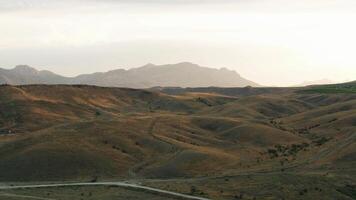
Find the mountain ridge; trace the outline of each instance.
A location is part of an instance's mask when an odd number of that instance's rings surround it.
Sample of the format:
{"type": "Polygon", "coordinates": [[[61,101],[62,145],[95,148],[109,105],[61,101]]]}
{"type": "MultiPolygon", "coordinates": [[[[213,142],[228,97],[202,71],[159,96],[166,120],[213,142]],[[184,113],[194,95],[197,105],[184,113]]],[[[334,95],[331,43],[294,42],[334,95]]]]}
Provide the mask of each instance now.
{"type": "Polygon", "coordinates": [[[188,62],[182,62],[176,64],[156,65],[149,63],[143,66],[126,70],[127,69],[116,69],[105,72],[97,72],[89,74],[83,74],[73,77],[67,77],[59,75],[47,70],[36,70],[36,69],[26,65],[19,65],[12,69],[4,69],[0,68],[0,84],[22,85],[37,84],[84,84],[111,87],[147,88],[159,86],[164,87],[208,87],[212,86],[219,87],[239,87],[252,86],[256,87],[261,85],[242,77],[236,71],[225,68],[216,69],[198,65],[188,62]]]}

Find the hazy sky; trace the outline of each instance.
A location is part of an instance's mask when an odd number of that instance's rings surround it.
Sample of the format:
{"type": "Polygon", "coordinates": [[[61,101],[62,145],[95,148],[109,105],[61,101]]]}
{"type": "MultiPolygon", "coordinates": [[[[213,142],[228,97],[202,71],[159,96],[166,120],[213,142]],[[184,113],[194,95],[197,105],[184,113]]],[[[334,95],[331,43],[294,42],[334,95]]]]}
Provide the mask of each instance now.
{"type": "Polygon", "coordinates": [[[47,69],[63,75],[72,76],[82,73],[88,73],[113,69],[137,67],[148,63],[161,64],[188,61],[202,65],[220,68],[225,67],[235,70],[243,76],[261,84],[287,86],[308,80],[329,79],[335,81],[356,80],[356,0],[350,0],[0,0],[0,67],[9,68],[19,64],[27,64],[39,69],[47,69]]]}

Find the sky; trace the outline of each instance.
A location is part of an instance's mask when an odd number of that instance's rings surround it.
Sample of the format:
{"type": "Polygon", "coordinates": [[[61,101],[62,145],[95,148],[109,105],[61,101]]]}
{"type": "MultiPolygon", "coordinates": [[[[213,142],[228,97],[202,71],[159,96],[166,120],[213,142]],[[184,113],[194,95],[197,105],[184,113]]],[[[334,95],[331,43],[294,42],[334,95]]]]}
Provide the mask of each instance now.
{"type": "Polygon", "coordinates": [[[183,0],[17,0],[0,0],[0,68],[12,68],[17,65],[26,64],[41,70],[46,69],[65,76],[74,76],[80,74],[123,68],[127,69],[144,65],[148,63],[161,64],[185,62],[191,62],[204,66],[219,68],[225,67],[237,71],[241,76],[264,85],[289,86],[308,81],[327,79],[337,82],[356,80],[356,0],[183,0]]]}

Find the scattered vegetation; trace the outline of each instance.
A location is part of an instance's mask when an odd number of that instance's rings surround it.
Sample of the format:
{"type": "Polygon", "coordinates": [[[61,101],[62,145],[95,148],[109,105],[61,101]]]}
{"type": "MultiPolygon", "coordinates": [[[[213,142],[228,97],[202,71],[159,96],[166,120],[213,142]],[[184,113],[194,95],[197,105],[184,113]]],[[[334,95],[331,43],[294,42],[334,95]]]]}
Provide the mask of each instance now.
{"type": "Polygon", "coordinates": [[[201,97],[198,97],[196,100],[196,101],[204,104],[210,107],[213,106],[208,100],[201,97]]]}
{"type": "Polygon", "coordinates": [[[267,152],[270,156],[270,158],[282,157],[295,156],[297,155],[297,153],[303,150],[307,150],[307,149],[310,145],[307,143],[303,143],[301,144],[283,145],[275,145],[274,148],[268,149],[267,152]]]}
{"type": "Polygon", "coordinates": [[[96,111],[95,114],[96,116],[100,116],[101,114],[101,112],[100,111],[96,111]]]}
{"type": "Polygon", "coordinates": [[[312,141],[315,145],[320,146],[324,144],[330,140],[332,139],[330,138],[323,137],[319,138],[315,140],[312,141]]]}
{"type": "Polygon", "coordinates": [[[300,90],[299,92],[304,93],[356,93],[356,82],[350,82],[352,83],[337,84],[329,85],[313,86],[309,88],[300,90]]]}

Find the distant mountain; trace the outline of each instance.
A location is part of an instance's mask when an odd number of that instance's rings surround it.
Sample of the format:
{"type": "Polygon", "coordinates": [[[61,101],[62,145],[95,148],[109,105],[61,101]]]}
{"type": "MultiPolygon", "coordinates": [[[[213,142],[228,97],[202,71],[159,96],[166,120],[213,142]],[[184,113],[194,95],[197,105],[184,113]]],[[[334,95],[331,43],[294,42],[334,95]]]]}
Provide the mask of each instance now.
{"type": "Polygon", "coordinates": [[[160,65],[148,64],[144,66],[127,70],[121,69],[100,73],[86,74],[71,78],[58,75],[48,71],[40,71],[25,65],[14,67],[16,68],[10,70],[0,69],[0,83],[3,84],[21,85],[34,84],[84,84],[101,86],[114,87],[145,88],[149,88],[158,86],[165,87],[208,87],[212,86],[219,87],[233,87],[258,86],[258,84],[243,78],[236,72],[225,68],[219,69],[204,67],[192,63],[184,62],[183,63],[164,65],[160,65]]]}
{"type": "Polygon", "coordinates": [[[68,82],[69,80],[70,79],[53,73],[52,72],[43,70],[44,71],[39,71],[35,69],[25,65],[20,65],[10,70],[0,68],[0,83],[3,84],[21,85],[32,84],[64,84],[68,82]]]}

